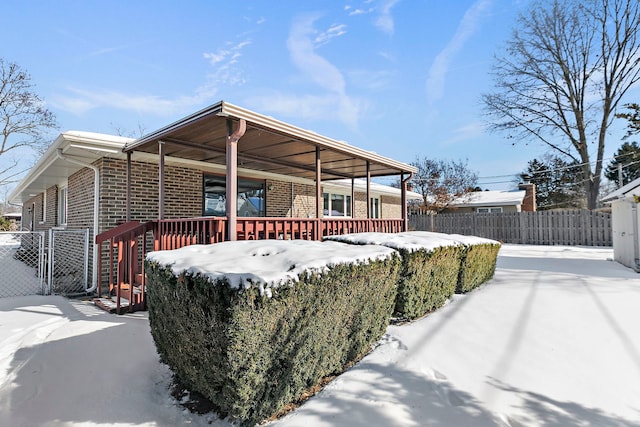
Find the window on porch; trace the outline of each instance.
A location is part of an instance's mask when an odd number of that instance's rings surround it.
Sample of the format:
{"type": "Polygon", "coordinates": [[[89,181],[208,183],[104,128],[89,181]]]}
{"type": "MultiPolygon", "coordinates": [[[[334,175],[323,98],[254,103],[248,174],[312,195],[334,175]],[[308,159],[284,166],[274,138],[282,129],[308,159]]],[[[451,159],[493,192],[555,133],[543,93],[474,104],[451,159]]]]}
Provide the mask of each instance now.
{"type": "Polygon", "coordinates": [[[370,217],[373,218],[380,218],[380,199],[376,197],[372,197],[370,200],[370,217]]]}
{"type": "MultiPolygon", "coordinates": [[[[238,190],[237,215],[240,217],[261,217],[265,216],[265,181],[261,180],[254,180],[242,178],[238,178],[238,190]]],[[[203,216],[226,216],[226,177],[215,175],[204,175],[203,184],[203,190],[204,200],[203,205],[203,216]]]]}
{"type": "Polygon", "coordinates": [[[323,215],[326,217],[352,217],[351,206],[351,196],[347,195],[330,193],[323,193],[323,215]]]}

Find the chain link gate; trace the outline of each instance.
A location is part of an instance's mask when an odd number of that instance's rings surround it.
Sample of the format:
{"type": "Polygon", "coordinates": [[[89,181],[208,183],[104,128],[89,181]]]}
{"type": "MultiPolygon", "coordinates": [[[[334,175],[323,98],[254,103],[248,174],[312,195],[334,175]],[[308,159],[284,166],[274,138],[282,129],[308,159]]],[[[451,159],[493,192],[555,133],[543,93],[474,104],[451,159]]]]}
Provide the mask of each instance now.
{"type": "Polygon", "coordinates": [[[0,232],[0,298],[5,297],[47,294],[45,279],[46,264],[45,255],[45,232],[14,231],[12,232],[0,232]]]}
{"type": "Polygon", "coordinates": [[[69,296],[87,293],[88,285],[89,243],[89,229],[75,230],[61,230],[51,229],[49,232],[49,241],[48,256],[49,262],[48,277],[49,291],[54,294],[69,296]]]}

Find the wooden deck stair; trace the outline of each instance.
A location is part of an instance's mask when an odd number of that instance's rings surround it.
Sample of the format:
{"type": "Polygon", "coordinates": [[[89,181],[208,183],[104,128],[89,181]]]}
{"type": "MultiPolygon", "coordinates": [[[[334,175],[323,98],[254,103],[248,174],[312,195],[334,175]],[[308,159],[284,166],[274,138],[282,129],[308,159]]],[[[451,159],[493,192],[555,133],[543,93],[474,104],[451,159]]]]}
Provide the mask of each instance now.
{"type": "MultiPolygon", "coordinates": [[[[146,302],[142,290],[141,291],[142,286],[140,283],[136,283],[132,286],[126,282],[120,285],[120,313],[132,312],[146,310],[146,302]]],[[[118,311],[116,288],[111,291],[111,295],[92,299],[95,305],[111,313],[117,313],[118,311]]]]}

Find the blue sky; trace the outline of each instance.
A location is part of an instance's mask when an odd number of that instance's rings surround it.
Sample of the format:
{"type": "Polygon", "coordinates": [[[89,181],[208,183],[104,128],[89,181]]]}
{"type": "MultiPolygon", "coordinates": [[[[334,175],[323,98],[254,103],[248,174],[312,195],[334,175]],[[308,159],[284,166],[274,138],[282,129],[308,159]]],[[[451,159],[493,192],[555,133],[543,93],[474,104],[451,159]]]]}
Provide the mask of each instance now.
{"type": "MultiPolygon", "coordinates": [[[[29,70],[38,91],[58,118],[60,129],[113,133],[150,132],[217,101],[223,100],[395,159],[411,163],[417,156],[437,159],[468,160],[469,167],[479,173],[483,189],[512,189],[513,179],[505,176],[520,173],[529,161],[545,152],[536,144],[512,146],[503,135],[485,133],[480,96],[491,90],[490,68],[494,54],[500,53],[515,23],[518,11],[527,6],[527,0],[454,0],[226,1],[3,1],[0,37],[4,41],[0,56],[29,70]]],[[[608,145],[612,153],[620,144],[612,138],[608,145]]]]}

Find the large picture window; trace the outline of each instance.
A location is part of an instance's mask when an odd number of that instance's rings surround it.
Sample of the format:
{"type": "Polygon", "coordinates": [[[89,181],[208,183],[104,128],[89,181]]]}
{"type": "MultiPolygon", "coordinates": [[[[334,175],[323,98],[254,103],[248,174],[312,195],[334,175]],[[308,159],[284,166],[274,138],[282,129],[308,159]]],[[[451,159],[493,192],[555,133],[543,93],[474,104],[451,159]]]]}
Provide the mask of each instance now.
{"type": "Polygon", "coordinates": [[[323,215],[326,217],[352,217],[351,208],[351,196],[349,195],[338,194],[328,193],[323,193],[323,215]]]}
{"type": "MultiPolygon", "coordinates": [[[[261,180],[254,180],[238,178],[237,211],[238,217],[256,217],[265,216],[265,182],[261,180]]],[[[226,216],[226,177],[215,175],[204,175],[204,204],[204,216],[226,216]]]]}

